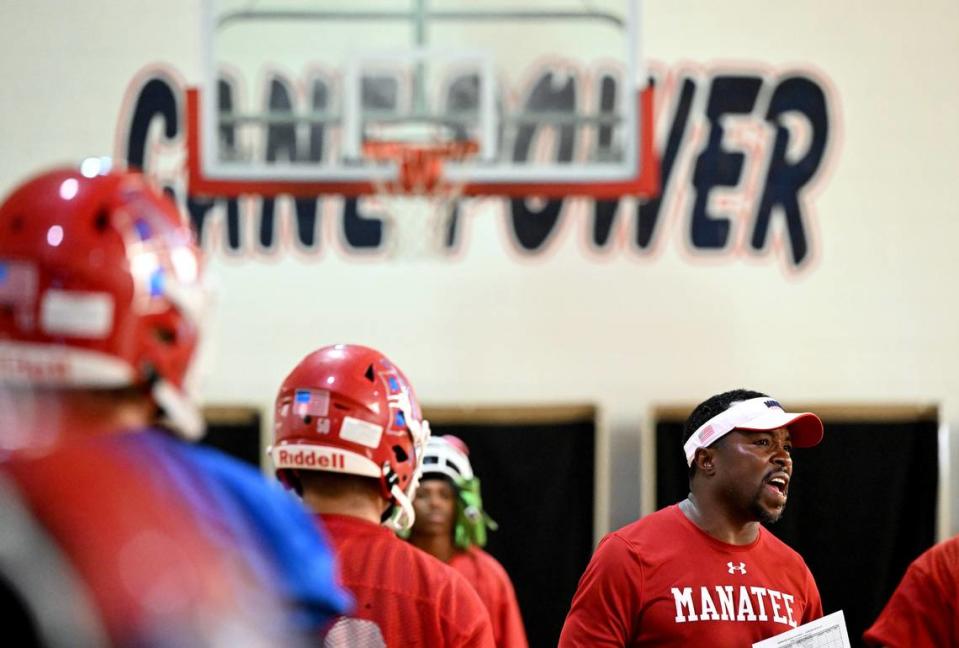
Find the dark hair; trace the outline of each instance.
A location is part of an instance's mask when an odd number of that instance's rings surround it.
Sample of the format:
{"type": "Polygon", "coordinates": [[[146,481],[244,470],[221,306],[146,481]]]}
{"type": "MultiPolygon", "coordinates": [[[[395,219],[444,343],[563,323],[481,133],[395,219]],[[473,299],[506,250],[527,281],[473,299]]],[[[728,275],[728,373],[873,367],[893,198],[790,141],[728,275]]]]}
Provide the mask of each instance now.
{"type": "Polygon", "coordinates": [[[450,485],[455,493],[459,490],[454,480],[446,474],[434,472],[429,472],[427,473],[423,473],[420,478],[420,483],[431,480],[435,480],[444,481],[450,485]]]}
{"type": "MultiPolygon", "coordinates": [[[[713,417],[729,408],[732,403],[760,397],[768,397],[768,395],[757,391],[742,389],[736,389],[712,396],[695,407],[687,419],[683,427],[683,446],[697,429],[713,417]]],[[[689,478],[691,482],[695,471],[695,462],[689,467],[689,478]]],[[[721,443],[721,438],[713,443],[721,443]]]]}

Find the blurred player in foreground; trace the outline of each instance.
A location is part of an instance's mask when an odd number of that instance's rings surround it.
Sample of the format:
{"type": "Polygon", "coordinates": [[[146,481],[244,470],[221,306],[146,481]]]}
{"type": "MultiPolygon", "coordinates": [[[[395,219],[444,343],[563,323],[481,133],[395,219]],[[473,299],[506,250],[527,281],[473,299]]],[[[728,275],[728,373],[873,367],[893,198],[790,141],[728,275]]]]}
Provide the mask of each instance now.
{"type": "Polygon", "coordinates": [[[414,500],[415,520],[408,539],[412,544],[456,569],[473,585],[489,612],[496,644],[500,648],[524,648],[528,645],[514,589],[508,575],[499,562],[482,549],[486,542],[487,527],[496,528],[483,509],[479,481],[474,475],[465,443],[455,436],[430,437],[427,444],[421,480],[414,500]]]}
{"type": "Polygon", "coordinates": [[[823,616],[820,598],[814,579],[801,557],[762,526],[778,521],[785,507],[793,471],[792,448],[817,445],[823,436],[823,424],[813,413],[786,413],[778,402],[757,391],[735,390],[713,396],[696,407],[684,425],[684,448],[689,468],[690,492],[686,500],[658,511],[604,537],[579,583],[560,638],[560,646],[747,646],[823,616]]]}
{"type": "Polygon", "coordinates": [[[412,388],[399,368],[376,350],[356,345],[336,345],[319,349],[305,357],[283,382],[275,403],[275,442],[269,452],[281,481],[300,494],[306,506],[315,512],[332,537],[342,574],[342,581],[356,597],[354,617],[341,619],[327,635],[327,645],[368,647],[389,646],[457,647],[494,646],[489,617],[478,596],[462,576],[448,566],[397,538],[393,530],[409,528],[415,515],[410,497],[415,493],[429,428],[423,419],[412,388]]]}
{"type": "Polygon", "coordinates": [[[910,565],[897,588],[874,624],[864,633],[863,640],[867,645],[894,648],[930,648],[944,646],[959,646],[959,535],[932,547],[921,555],[910,565]]]}
{"type": "Polygon", "coordinates": [[[104,160],[88,160],[79,168],[63,168],[44,173],[19,186],[0,207],[0,445],[5,459],[0,465],[0,593],[10,636],[23,636],[28,645],[212,646],[297,644],[349,608],[349,596],[336,585],[330,550],[298,503],[252,468],[214,451],[186,443],[172,433],[196,440],[204,425],[185,387],[200,336],[205,295],[200,254],[173,204],[147,184],[140,174],[111,171],[104,160]]]}

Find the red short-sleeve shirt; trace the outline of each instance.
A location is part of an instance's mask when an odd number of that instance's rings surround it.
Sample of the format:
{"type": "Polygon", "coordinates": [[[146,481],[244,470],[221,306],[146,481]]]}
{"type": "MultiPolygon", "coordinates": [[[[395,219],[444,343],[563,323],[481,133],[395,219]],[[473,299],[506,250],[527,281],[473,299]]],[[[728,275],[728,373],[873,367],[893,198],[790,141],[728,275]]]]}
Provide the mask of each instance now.
{"type": "Polygon", "coordinates": [[[747,646],[822,616],[821,600],[814,579],[800,556],[761,526],[757,539],[749,545],[730,545],[713,538],[688,520],[678,506],[674,505],[643,518],[603,538],[580,581],[560,638],[560,647],[645,646],[747,646]]]}
{"type": "Polygon", "coordinates": [[[495,642],[498,648],[526,648],[528,645],[522,619],[512,584],[506,571],[496,559],[478,547],[471,547],[465,551],[457,551],[448,564],[464,576],[477,592],[490,614],[495,642]]]}
{"type": "Polygon", "coordinates": [[[396,648],[433,647],[493,648],[494,644],[489,616],[477,593],[463,577],[449,566],[399,539],[388,528],[355,517],[338,515],[319,516],[333,543],[340,567],[342,584],[352,592],[356,600],[352,618],[339,621],[329,632],[341,638],[341,645],[396,648]]]}
{"type": "Polygon", "coordinates": [[[891,648],[927,648],[959,645],[959,535],[931,548],[916,559],[908,568],[902,580],[876,621],[865,633],[863,639],[869,645],[887,646],[891,648]]]}

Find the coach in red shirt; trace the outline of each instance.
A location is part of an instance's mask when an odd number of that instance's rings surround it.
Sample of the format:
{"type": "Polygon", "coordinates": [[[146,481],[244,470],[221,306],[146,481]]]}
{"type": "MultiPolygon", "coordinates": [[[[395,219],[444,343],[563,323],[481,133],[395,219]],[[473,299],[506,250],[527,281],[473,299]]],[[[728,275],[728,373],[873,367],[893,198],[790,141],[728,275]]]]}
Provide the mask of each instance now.
{"type": "Polygon", "coordinates": [[[755,391],[735,390],[714,396],[697,406],[684,425],[685,451],[690,472],[690,493],[685,500],[643,518],[604,537],[580,581],[560,638],[560,647],[647,646],[747,646],[822,616],[822,605],[814,579],[801,557],[762,526],[777,521],[785,508],[793,466],[791,448],[818,445],[823,435],[822,422],[813,413],[786,413],[777,401],[755,391]]]}

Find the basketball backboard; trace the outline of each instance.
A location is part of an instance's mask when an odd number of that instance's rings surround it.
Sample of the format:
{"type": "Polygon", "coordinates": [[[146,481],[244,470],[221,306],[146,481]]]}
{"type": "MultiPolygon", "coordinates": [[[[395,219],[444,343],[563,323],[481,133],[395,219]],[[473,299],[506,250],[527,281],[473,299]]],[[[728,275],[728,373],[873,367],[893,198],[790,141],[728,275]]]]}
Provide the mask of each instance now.
{"type": "Polygon", "coordinates": [[[330,194],[359,195],[371,193],[375,184],[393,180],[400,171],[397,162],[367,154],[376,140],[423,142],[471,142],[472,155],[444,163],[444,178],[463,185],[463,195],[619,196],[652,194],[658,187],[658,173],[652,151],[652,97],[640,56],[640,0],[350,0],[208,0],[204,3],[202,84],[188,95],[190,192],[223,195],[246,193],[307,195],[330,194]]]}

